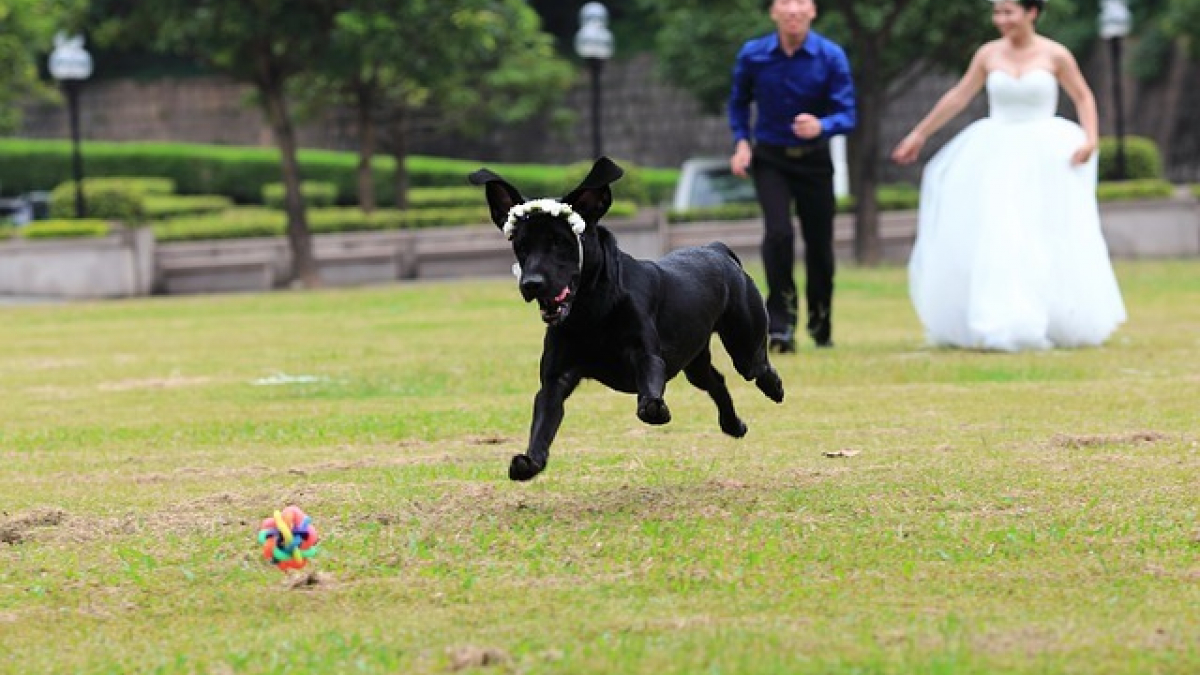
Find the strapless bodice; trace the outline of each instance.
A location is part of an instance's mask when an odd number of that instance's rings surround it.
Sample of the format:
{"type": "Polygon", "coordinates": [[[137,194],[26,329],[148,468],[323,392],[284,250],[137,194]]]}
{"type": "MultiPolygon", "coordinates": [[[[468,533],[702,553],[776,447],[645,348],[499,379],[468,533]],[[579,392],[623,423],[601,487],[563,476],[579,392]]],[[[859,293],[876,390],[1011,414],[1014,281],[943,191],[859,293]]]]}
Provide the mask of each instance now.
{"type": "Polygon", "coordinates": [[[1044,69],[1034,69],[1018,77],[1001,70],[994,70],[987,76],[986,85],[990,117],[1002,122],[1018,122],[1050,118],[1054,116],[1057,108],[1058,84],[1056,77],[1049,71],[1044,69]]]}

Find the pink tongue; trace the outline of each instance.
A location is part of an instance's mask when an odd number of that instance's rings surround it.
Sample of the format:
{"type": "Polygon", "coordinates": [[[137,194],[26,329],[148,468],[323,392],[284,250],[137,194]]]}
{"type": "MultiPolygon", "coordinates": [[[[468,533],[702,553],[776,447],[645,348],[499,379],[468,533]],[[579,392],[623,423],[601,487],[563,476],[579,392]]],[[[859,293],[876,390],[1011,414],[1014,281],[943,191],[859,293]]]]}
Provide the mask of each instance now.
{"type": "Polygon", "coordinates": [[[557,295],[554,299],[555,302],[561,302],[565,300],[570,294],[569,287],[564,287],[558,296],[557,295]]]}

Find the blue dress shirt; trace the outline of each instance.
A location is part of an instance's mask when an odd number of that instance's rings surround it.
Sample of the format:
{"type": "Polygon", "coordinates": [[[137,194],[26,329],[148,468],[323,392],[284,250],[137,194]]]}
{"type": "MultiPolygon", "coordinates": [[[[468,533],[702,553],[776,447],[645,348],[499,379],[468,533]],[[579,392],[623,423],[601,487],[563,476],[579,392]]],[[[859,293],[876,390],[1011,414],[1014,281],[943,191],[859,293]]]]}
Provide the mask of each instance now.
{"type": "Polygon", "coordinates": [[[839,45],[810,29],[802,46],[789,57],[781,48],[778,34],[774,33],[746,42],[738,54],[733,71],[733,83],[728,105],[728,115],[735,142],[751,138],[750,105],[753,100],[758,111],[753,131],[754,142],[782,146],[800,146],[852,131],[856,125],[856,99],[847,56],[839,45]],[[822,139],[804,140],[792,132],[794,116],[807,112],[819,118],[822,124],[822,139]]]}

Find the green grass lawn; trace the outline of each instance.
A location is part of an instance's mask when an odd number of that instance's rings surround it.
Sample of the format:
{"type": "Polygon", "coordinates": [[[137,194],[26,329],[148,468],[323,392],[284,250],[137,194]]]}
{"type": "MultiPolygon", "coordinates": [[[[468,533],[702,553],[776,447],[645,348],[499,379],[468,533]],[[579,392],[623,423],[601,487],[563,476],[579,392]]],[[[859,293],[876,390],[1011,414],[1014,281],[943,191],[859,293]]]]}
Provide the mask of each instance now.
{"type": "Polygon", "coordinates": [[[789,394],[782,407],[769,402],[717,355],[750,433],[740,441],[721,436],[709,399],[679,379],[667,388],[674,422],[651,428],[636,420],[634,399],[588,382],[572,397],[546,473],[529,485],[506,480],[508,459],[525,446],[542,332],[536,309],[521,303],[512,280],[422,284],[355,290],[0,308],[0,672],[441,673],[457,669],[507,673],[1200,673],[1200,262],[1127,262],[1117,267],[1131,318],[1105,348],[1012,355],[932,350],[924,347],[900,268],[841,270],[835,320],[836,349],[775,358],[789,394]],[[305,508],[324,534],[323,550],[301,585],[261,562],[254,537],[261,520],[291,502],[305,508]]]}

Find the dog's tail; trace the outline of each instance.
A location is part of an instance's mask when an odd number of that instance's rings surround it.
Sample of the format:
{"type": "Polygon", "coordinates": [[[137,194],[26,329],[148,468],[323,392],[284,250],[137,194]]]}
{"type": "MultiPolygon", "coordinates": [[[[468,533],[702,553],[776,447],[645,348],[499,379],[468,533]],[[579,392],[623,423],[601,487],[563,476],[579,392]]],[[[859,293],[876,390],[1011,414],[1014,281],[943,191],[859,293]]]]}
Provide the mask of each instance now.
{"type": "Polygon", "coordinates": [[[731,258],[739,267],[743,267],[741,260],[728,245],[721,241],[714,241],[708,244],[708,247],[724,254],[731,258]]]}

